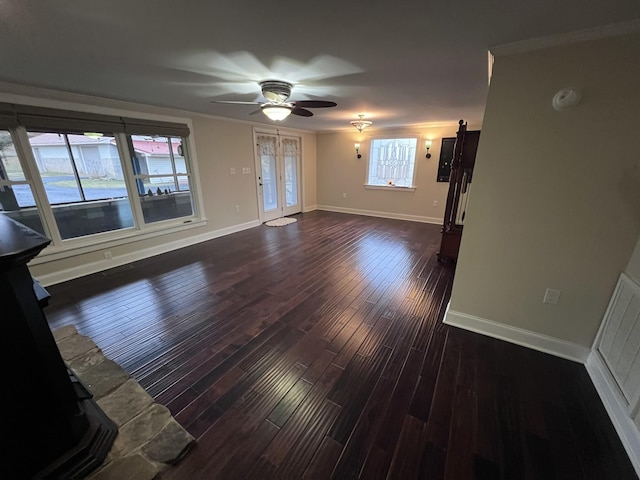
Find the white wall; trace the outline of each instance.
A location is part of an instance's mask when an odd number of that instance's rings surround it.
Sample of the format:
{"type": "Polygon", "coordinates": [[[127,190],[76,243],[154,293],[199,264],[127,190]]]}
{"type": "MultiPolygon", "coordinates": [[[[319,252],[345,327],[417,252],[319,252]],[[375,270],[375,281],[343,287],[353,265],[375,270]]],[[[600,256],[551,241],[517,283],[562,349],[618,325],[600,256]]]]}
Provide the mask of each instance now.
{"type": "MultiPolygon", "coordinates": [[[[640,109],[640,61],[640,35],[635,34],[496,58],[474,174],[474,191],[469,205],[447,322],[581,360],[591,345],[618,277],[628,263],[640,232],[640,158],[635,130],[640,109]],[[576,108],[558,112],[551,107],[552,95],[568,85],[582,89],[583,101],[576,108]],[[562,291],[558,305],[542,304],[546,287],[562,291]]],[[[636,253],[633,268],[638,270],[636,253]]]]}

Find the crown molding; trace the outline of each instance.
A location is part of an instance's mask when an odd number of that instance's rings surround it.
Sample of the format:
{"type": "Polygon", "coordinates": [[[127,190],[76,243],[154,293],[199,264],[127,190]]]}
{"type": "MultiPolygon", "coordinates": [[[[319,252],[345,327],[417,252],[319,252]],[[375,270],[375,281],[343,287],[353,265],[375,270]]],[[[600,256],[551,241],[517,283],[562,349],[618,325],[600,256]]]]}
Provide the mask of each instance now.
{"type": "Polygon", "coordinates": [[[589,29],[544,37],[538,37],[516,42],[498,45],[490,48],[491,54],[495,56],[503,56],[533,51],[553,47],[583,42],[593,40],[636,33],[640,32],[640,19],[633,20],[606,25],[589,29]]]}

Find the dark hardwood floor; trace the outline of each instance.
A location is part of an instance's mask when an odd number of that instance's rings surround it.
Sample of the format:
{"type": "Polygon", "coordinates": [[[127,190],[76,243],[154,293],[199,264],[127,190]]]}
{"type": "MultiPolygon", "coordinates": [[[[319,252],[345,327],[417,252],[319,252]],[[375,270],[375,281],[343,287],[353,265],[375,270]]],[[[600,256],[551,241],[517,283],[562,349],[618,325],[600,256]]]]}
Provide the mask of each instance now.
{"type": "Polygon", "coordinates": [[[440,227],[434,225],[314,211],[297,217],[299,222],[279,229],[263,226],[51,287],[52,301],[46,312],[53,329],[72,323],[129,373],[197,438],[197,445],[180,464],[164,474],[162,479],[417,479],[633,479],[637,478],[583,366],[534,351],[443,325],[442,320],[452,285],[454,269],[436,261],[440,227]]]}

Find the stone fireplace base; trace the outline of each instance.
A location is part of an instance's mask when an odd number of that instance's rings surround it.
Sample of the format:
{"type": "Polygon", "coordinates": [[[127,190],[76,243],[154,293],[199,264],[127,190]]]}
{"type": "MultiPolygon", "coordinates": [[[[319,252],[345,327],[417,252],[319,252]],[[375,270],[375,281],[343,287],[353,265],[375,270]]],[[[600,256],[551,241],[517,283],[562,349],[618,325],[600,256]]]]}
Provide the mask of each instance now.
{"type": "Polygon", "coordinates": [[[121,480],[129,478],[139,480],[151,480],[171,465],[176,463],[185,455],[195,439],[175,421],[166,407],[156,403],[131,377],[114,362],[108,359],[91,339],[78,333],[72,325],[55,330],[53,334],[63,359],[68,366],[93,395],[96,402],[100,407],[118,427],[118,434],[103,465],[89,476],[89,480],[121,480]]]}

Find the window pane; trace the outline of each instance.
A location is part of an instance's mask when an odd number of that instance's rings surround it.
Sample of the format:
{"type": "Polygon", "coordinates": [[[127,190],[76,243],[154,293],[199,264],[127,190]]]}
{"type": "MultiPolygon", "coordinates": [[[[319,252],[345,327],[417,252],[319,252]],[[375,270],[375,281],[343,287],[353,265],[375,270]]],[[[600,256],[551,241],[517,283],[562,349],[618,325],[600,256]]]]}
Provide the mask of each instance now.
{"type": "Polygon", "coordinates": [[[7,186],[0,186],[0,212],[45,236],[46,234],[38,210],[35,206],[35,201],[33,201],[33,196],[30,185],[24,183],[23,185],[7,186]],[[29,203],[31,206],[23,206],[20,202],[29,203]]]}
{"type": "Polygon", "coordinates": [[[179,153],[183,151],[182,146],[182,139],[175,138],[171,138],[173,149],[174,158],[176,173],[180,174],[184,174],[188,173],[185,157],[179,153]]]}
{"type": "Polygon", "coordinates": [[[393,139],[374,139],[371,143],[368,184],[375,185],[412,186],[417,142],[417,138],[397,138],[393,139]]]}
{"type": "Polygon", "coordinates": [[[151,223],[165,220],[193,215],[193,210],[188,173],[188,163],[181,146],[184,139],[152,136],[131,135],[129,145],[131,152],[134,171],[145,223],[151,223]]]}
{"type": "Polygon", "coordinates": [[[99,233],[133,227],[134,223],[128,198],[115,200],[56,205],[52,207],[54,216],[62,239],[74,238],[99,233]]]}
{"type": "Polygon", "coordinates": [[[25,176],[17,156],[10,133],[5,130],[0,130],[0,212],[30,228],[44,235],[45,233],[34,199],[30,184],[26,182],[25,176]],[[13,182],[24,182],[18,184],[13,182]]]}
{"type": "Polygon", "coordinates": [[[2,172],[0,175],[0,179],[5,179],[13,181],[21,181],[25,180],[25,176],[18,159],[10,133],[5,130],[0,130],[0,156],[2,163],[2,172]]]}
{"type": "Polygon", "coordinates": [[[50,204],[55,204],[81,201],[82,197],[80,193],[79,186],[74,175],[74,168],[69,155],[65,138],[62,134],[52,133],[30,134],[29,139],[34,155],[47,195],[50,204]]]}
{"type": "MultiPolygon", "coordinates": [[[[189,191],[176,191],[167,187],[161,186],[143,179],[143,187],[148,193],[140,198],[144,219],[146,223],[151,223],[181,217],[193,215],[191,199],[191,195],[189,191]]],[[[179,177],[180,185],[184,188],[188,189],[188,177],[179,177]]]]}
{"type": "Polygon", "coordinates": [[[52,132],[50,133],[29,133],[29,139],[40,175],[62,239],[66,239],[133,227],[134,222],[122,171],[122,167],[114,137],[100,134],[68,135],[52,132]]]}

